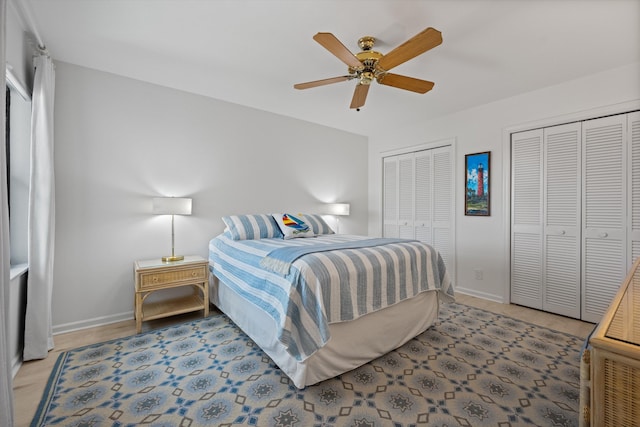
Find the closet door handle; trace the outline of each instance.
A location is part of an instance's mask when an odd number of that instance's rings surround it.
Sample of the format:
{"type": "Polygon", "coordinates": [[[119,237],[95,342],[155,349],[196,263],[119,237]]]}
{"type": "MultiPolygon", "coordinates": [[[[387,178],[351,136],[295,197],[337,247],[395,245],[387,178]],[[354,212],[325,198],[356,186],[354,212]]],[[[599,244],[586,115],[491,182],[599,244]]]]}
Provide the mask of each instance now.
{"type": "Polygon", "coordinates": [[[604,238],[608,237],[608,233],[606,232],[601,232],[603,233],[599,233],[598,236],[598,237],[603,238],[604,238]]]}

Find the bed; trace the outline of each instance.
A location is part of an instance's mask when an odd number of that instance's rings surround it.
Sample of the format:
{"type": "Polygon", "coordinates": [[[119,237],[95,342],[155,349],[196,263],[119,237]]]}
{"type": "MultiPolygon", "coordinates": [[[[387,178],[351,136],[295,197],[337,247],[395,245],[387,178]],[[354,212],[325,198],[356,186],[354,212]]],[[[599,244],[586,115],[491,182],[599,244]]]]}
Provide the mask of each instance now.
{"type": "Polygon", "coordinates": [[[440,254],[428,245],[421,242],[402,239],[382,239],[351,235],[335,234],[319,215],[260,214],[222,217],[228,228],[209,242],[210,294],[210,300],[251,338],[291,380],[296,387],[302,388],[346,372],[385,354],[402,345],[431,326],[437,318],[440,300],[454,300],[454,290],[440,254]]]}

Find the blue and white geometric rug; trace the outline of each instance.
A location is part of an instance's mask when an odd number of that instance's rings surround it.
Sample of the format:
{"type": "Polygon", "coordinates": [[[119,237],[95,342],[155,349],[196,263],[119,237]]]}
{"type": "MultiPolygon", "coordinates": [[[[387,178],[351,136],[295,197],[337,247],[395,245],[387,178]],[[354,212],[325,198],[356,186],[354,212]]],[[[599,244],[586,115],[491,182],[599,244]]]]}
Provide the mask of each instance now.
{"type": "Polygon", "coordinates": [[[289,380],[255,344],[224,315],[215,314],[207,318],[73,350],[60,355],[31,426],[233,426],[237,425],[291,427],[328,426],[517,426],[521,425],[578,426],[580,355],[582,339],[501,315],[455,303],[441,305],[439,320],[428,330],[395,351],[336,378],[299,390],[289,380]]]}

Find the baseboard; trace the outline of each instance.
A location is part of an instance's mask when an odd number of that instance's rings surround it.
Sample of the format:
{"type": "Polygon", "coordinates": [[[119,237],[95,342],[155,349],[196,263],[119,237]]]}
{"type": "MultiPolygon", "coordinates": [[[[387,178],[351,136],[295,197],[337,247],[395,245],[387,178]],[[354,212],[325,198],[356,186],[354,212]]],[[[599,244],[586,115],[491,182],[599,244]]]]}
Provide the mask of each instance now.
{"type": "Polygon", "coordinates": [[[456,287],[455,292],[491,301],[499,303],[510,303],[507,301],[505,301],[503,297],[492,294],[482,292],[475,290],[464,288],[456,287]]]}
{"type": "MultiPolygon", "coordinates": [[[[134,319],[134,314],[132,310],[127,312],[80,321],[67,323],[53,326],[53,334],[56,335],[91,328],[134,319]]],[[[470,289],[457,287],[455,292],[480,298],[500,303],[508,303],[502,298],[495,295],[470,289]]]]}
{"type": "Polygon", "coordinates": [[[53,335],[56,335],[101,326],[119,322],[132,320],[135,316],[132,310],[127,312],[80,321],[67,323],[53,326],[53,335]]]}

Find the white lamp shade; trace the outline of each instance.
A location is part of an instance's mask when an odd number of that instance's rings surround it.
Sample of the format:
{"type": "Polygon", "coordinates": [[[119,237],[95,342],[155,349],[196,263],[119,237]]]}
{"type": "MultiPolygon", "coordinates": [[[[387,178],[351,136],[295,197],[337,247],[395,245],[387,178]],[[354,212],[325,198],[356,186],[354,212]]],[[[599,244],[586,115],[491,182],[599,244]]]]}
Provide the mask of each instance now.
{"type": "Polygon", "coordinates": [[[327,214],[333,215],[348,216],[350,213],[350,204],[348,203],[333,203],[331,204],[327,204],[326,206],[327,214]]]}
{"type": "Polygon", "coordinates": [[[191,215],[192,211],[192,198],[163,197],[158,198],[153,198],[153,208],[152,212],[155,214],[176,215],[191,215]]]}

